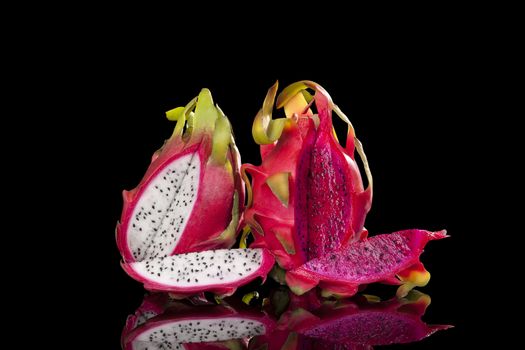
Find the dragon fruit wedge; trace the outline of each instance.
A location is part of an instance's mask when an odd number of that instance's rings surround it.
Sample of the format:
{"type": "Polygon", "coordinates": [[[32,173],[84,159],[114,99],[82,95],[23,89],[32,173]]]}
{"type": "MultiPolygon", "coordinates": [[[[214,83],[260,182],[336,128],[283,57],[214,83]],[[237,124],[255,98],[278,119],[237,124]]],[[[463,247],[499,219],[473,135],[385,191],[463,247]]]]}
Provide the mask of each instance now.
{"type": "MultiPolygon", "coordinates": [[[[123,350],[166,349],[244,349],[249,339],[254,336],[272,332],[275,327],[275,322],[263,312],[247,308],[240,309],[227,305],[214,305],[196,306],[181,302],[172,301],[164,305],[164,309],[160,314],[133,328],[126,326],[121,337],[123,350]]],[[[140,308],[135,314],[143,314],[140,308]]],[[[129,318],[134,319],[135,315],[129,318]]]]}
{"type": "Polygon", "coordinates": [[[297,331],[304,336],[310,339],[314,339],[342,344],[355,344],[372,346],[416,342],[421,340],[440,330],[444,330],[453,327],[449,325],[426,325],[421,319],[431,301],[428,295],[415,291],[406,298],[400,299],[395,298],[387,301],[376,301],[370,302],[364,297],[352,301],[338,302],[331,305],[327,304],[313,313],[322,320],[314,325],[307,325],[297,331]]]}
{"type": "Polygon", "coordinates": [[[232,247],[238,231],[239,217],[243,210],[244,198],[244,187],[239,175],[240,157],[234,142],[230,123],[219,107],[214,105],[210,91],[204,88],[198,96],[186,105],[167,112],[167,118],[177,122],[173,134],[153,156],[151,163],[139,185],[133,190],[123,192],[124,205],[120,221],[117,225],[116,234],[117,243],[125,263],[130,263],[165,257],[175,254],[232,247]]]}
{"type": "Polygon", "coordinates": [[[253,247],[265,247],[271,250],[280,266],[286,270],[294,268],[345,245],[367,236],[363,226],[372,201],[372,179],[365,154],[349,120],[332,101],[328,93],[318,84],[308,81],[302,81],[288,86],[277,99],[277,108],[284,107],[286,118],[271,119],[278,83],[271,87],[253,124],[252,133],[255,140],[261,147],[262,165],[243,164],[241,171],[248,188],[248,202],[244,221],[255,231],[253,247]],[[340,145],[332,123],[332,110],[348,124],[348,131],[346,147],[340,145]],[[354,149],[361,155],[369,186],[365,189],[354,155],[354,149]],[[312,88],[316,93],[312,97],[305,89],[312,88]],[[316,114],[311,109],[315,102],[316,114]]]}
{"type": "Polygon", "coordinates": [[[415,286],[426,286],[431,276],[418,259],[428,241],[440,239],[447,237],[446,231],[433,232],[422,230],[408,230],[388,234],[377,235],[342,247],[321,257],[314,259],[295,269],[286,272],[286,282],[293,292],[300,295],[319,285],[323,290],[321,294],[325,297],[333,296],[340,297],[347,297],[356,294],[360,285],[364,285],[376,282],[381,282],[389,284],[400,285],[397,292],[398,297],[403,297],[415,286]]]}
{"type": "Polygon", "coordinates": [[[268,250],[264,249],[223,249],[181,254],[160,258],[156,258],[132,263],[122,264],[125,271],[134,279],[143,283],[145,288],[151,291],[161,291],[170,292],[172,296],[183,297],[191,295],[196,295],[203,292],[212,292],[221,296],[227,296],[233,294],[238,286],[244,285],[258,277],[264,280],[274,264],[274,259],[268,250]]]}
{"type": "Polygon", "coordinates": [[[314,305],[314,308],[297,308],[293,305],[280,317],[278,325],[271,334],[258,335],[250,340],[249,349],[253,350],[336,349],[372,349],[373,346],[417,342],[429,336],[438,331],[453,327],[448,325],[427,325],[421,319],[430,303],[430,296],[413,290],[406,298],[381,301],[372,296],[360,296],[349,300],[330,302],[325,302],[320,306],[314,305]]]}

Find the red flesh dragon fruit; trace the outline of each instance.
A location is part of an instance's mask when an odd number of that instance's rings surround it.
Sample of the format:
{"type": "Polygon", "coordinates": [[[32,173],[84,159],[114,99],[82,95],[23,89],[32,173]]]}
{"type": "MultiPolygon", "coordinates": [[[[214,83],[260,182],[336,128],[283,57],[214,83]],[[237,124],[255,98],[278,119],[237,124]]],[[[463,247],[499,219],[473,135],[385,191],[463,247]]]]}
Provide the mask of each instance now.
{"type": "Polygon", "coordinates": [[[180,298],[208,291],[224,296],[232,294],[237,287],[259,277],[265,279],[275,260],[265,249],[219,249],[229,248],[234,244],[239,225],[239,218],[244,202],[244,190],[239,173],[240,158],[234,142],[229,121],[218,107],[214,105],[209,90],[203,89],[200,94],[185,107],[175,109],[167,113],[169,119],[177,121],[173,135],[153,157],[152,162],[139,186],[130,192],[124,191],[124,205],[121,221],[117,226],[117,243],[124,260],[122,266],[131,277],[143,283],[146,289],[173,292],[172,296],[180,298]]]}
{"type": "Polygon", "coordinates": [[[252,184],[245,178],[248,188],[248,204],[245,213],[245,220],[255,233],[254,247],[266,247],[270,249],[281,267],[287,269],[297,267],[310,260],[338,248],[343,244],[357,240],[366,235],[363,225],[372,200],[372,179],[368,164],[360,143],[355,137],[354,130],[349,120],[332,101],[327,92],[314,82],[304,81],[288,86],[277,99],[277,108],[284,107],[286,118],[272,120],[272,112],[278,84],[269,89],[262,108],[255,119],[252,130],[255,141],[261,145],[262,164],[258,166],[244,164],[241,169],[243,175],[250,174],[252,184]],[[332,109],[348,124],[348,140],[345,147],[340,146],[332,124],[332,109]],[[361,155],[369,182],[368,188],[364,189],[360,173],[354,158],[354,149],[361,155]],[[305,90],[308,86],[316,91],[313,99],[305,90]],[[309,107],[314,100],[318,114],[313,114],[309,107]]]}
{"type": "Polygon", "coordinates": [[[308,307],[309,300],[304,300],[298,303],[292,299],[288,309],[280,318],[278,324],[273,333],[257,336],[251,339],[248,349],[253,350],[338,349],[373,349],[371,346],[417,342],[440,330],[449,329],[450,325],[427,325],[421,319],[430,303],[430,297],[420,292],[412,291],[407,298],[380,301],[374,296],[360,296],[350,300],[325,302],[320,301],[308,307]]]}
{"type": "Polygon", "coordinates": [[[351,296],[357,293],[359,286],[375,282],[382,282],[390,284],[400,285],[397,295],[403,298],[414,286],[426,286],[431,276],[418,259],[428,241],[440,239],[447,237],[446,231],[432,232],[421,230],[408,230],[389,234],[378,235],[350,244],[323,256],[309,261],[300,267],[286,272],[286,282],[295,293],[300,295],[318,285],[324,288],[323,296],[351,296]]]}
{"type": "Polygon", "coordinates": [[[317,84],[307,80],[289,85],[277,99],[277,107],[284,107],[286,118],[272,120],[271,114],[277,89],[277,82],[268,92],[262,108],[255,119],[252,130],[255,141],[261,145],[262,164],[258,167],[248,164],[242,166],[241,171],[248,185],[248,203],[244,218],[254,233],[255,240],[251,247],[265,247],[271,251],[282,268],[286,270],[285,281],[295,293],[301,294],[318,285],[323,289],[323,296],[349,297],[357,293],[359,287],[369,283],[378,282],[400,285],[398,296],[404,296],[412,287],[427,285],[430,276],[418,259],[427,240],[446,237],[444,231],[435,233],[419,230],[414,230],[379,236],[367,240],[367,232],[363,227],[366,215],[370,209],[372,197],[372,179],[367,160],[362,147],[349,120],[332,101],[327,92],[317,84]],[[348,124],[346,148],[340,147],[332,122],[332,109],[348,124]],[[354,157],[354,149],[358,152],[363,162],[369,185],[365,191],[354,157]],[[305,91],[311,87],[315,92],[313,98],[305,91]],[[314,115],[310,108],[314,102],[318,113],[314,115]],[[251,187],[246,174],[251,176],[251,187]]]}
{"type": "Polygon", "coordinates": [[[300,334],[308,338],[342,344],[366,345],[370,346],[407,343],[419,341],[431,335],[437,331],[450,328],[450,325],[426,325],[421,319],[431,301],[429,296],[419,292],[412,292],[408,298],[400,299],[395,298],[384,302],[373,300],[369,301],[365,296],[355,300],[332,303],[327,303],[312,313],[321,320],[313,324],[307,322],[301,323],[297,330],[300,334]]]}
{"type": "Polygon", "coordinates": [[[118,247],[126,263],[209,249],[228,248],[233,245],[238,229],[239,216],[243,209],[244,189],[239,175],[240,157],[234,142],[229,121],[219,108],[214,105],[210,91],[204,88],[198,96],[185,107],[179,107],[167,113],[168,119],[178,121],[173,134],[153,156],[152,161],[143,179],[135,189],[123,192],[124,204],[121,219],[116,231],[118,247]],[[206,224],[202,225],[205,217],[206,224]]]}

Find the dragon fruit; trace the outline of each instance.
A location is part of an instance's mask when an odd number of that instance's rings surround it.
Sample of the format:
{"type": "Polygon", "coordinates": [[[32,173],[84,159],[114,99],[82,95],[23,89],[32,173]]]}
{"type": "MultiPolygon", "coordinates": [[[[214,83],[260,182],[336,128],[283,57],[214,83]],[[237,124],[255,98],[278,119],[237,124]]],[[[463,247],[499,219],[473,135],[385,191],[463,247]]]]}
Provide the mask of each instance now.
{"type": "Polygon", "coordinates": [[[331,305],[327,304],[313,313],[322,321],[312,326],[307,325],[297,331],[305,337],[342,344],[377,345],[383,345],[414,342],[419,341],[431,335],[437,331],[450,328],[450,325],[428,325],[420,321],[431,301],[429,296],[419,292],[412,292],[408,298],[402,299],[395,298],[384,302],[368,301],[366,297],[358,298],[354,301],[340,302],[331,305]]]}
{"type": "Polygon", "coordinates": [[[255,141],[261,145],[262,165],[240,164],[240,158],[234,142],[229,122],[218,106],[214,105],[209,91],[205,89],[187,105],[168,112],[168,119],[177,121],[173,135],[154,155],[145,176],[137,188],[129,192],[124,191],[124,209],[116,231],[117,243],[123,257],[122,265],[125,271],[149,290],[170,292],[172,298],[182,298],[212,292],[222,296],[232,295],[237,288],[261,276],[264,281],[268,273],[281,283],[285,282],[295,294],[301,295],[319,285],[322,289],[322,296],[349,297],[369,283],[378,282],[399,285],[397,295],[403,298],[413,287],[427,285],[430,275],[418,259],[427,241],[446,237],[445,232],[410,230],[369,238],[364,223],[372,201],[373,182],[367,159],[351,123],[321,86],[311,81],[302,81],[289,86],[277,97],[277,108],[284,108],[286,118],[272,119],[272,112],[278,87],[277,83],[269,89],[262,108],[256,116],[252,130],[255,141]],[[345,148],[340,145],[332,121],[332,110],[349,125],[345,148]],[[254,241],[248,250],[245,237],[241,238],[241,249],[225,249],[233,246],[240,227],[247,223],[254,235],[254,241]],[[366,189],[354,156],[354,150],[360,155],[368,182],[366,189]],[[244,189],[241,174],[247,187],[248,199],[244,214],[244,189]],[[316,92],[312,97],[307,91],[308,87],[316,92]]]}
{"type": "Polygon", "coordinates": [[[264,280],[274,264],[274,259],[267,249],[246,249],[223,249],[181,254],[160,258],[156,258],[122,265],[125,271],[134,279],[143,283],[145,288],[152,291],[169,291],[172,296],[183,297],[190,295],[196,295],[203,292],[212,292],[224,297],[233,294],[238,286],[244,285],[258,277],[264,280]]]}
{"type": "MultiPolygon", "coordinates": [[[[430,297],[422,293],[412,291],[407,298],[390,300],[381,302],[372,296],[361,296],[352,300],[332,302],[325,302],[321,305],[316,305],[312,308],[298,308],[292,303],[287,312],[280,317],[279,323],[273,333],[261,335],[252,338],[249,345],[249,349],[254,350],[264,349],[271,350],[318,349],[372,349],[372,346],[417,342],[440,330],[449,329],[450,325],[428,325],[421,320],[430,302],[430,297]]],[[[300,305],[305,306],[303,301],[300,305]]]]}
{"type": "Polygon", "coordinates": [[[277,108],[283,107],[287,118],[271,119],[278,83],[271,87],[254,122],[252,131],[255,141],[261,145],[262,165],[245,164],[240,168],[248,188],[248,202],[244,218],[255,233],[253,247],[265,247],[271,250],[280,266],[287,270],[300,266],[309,260],[323,255],[343,245],[367,236],[363,227],[366,215],[370,208],[372,199],[372,179],[365,154],[349,120],[332,101],[327,92],[318,84],[308,81],[303,81],[291,85],[285,89],[277,99],[277,108]],[[332,109],[348,124],[347,147],[340,146],[332,124],[332,109]],[[363,161],[369,185],[365,190],[354,156],[354,149],[359,153],[363,161]],[[313,97],[305,91],[309,87],[316,91],[313,97]],[[317,114],[313,114],[311,107],[314,101],[317,109],[317,114]]]}
{"type": "Polygon", "coordinates": [[[185,107],[179,107],[167,113],[169,119],[177,121],[173,135],[153,157],[152,162],[139,186],[130,192],[124,191],[124,205],[121,221],[117,226],[117,243],[123,257],[122,266],[129,275],[143,284],[146,289],[154,291],[169,291],[173,297],[181,298],[206,292],[213,292],[221,296],[232,295],[236,288],[258,277],[265,279],[274,262],[273,256],[263,249],[219,249],[229,248],[234,244],[239,225],[239,218],[244,202],[244,188],[239,174],[240,158],[234,142],[229,122],[218,106],[214,105],[209,90],[203,89],[198,96],[185,107]]]}
{"type": "Polygon", "coordinates": [[[364,285],[375,282],[382,282],[390,284],[400,285],[397,293],[398,297],[403,297],[415,286],[426,286],[431,276],[418,259],[428,241],[440,239],[447,237],[446,231],[432,232],[421,230],[407,230],[388,234],[377,235],[342,247],[321,257],[311,260],[299,267],[286,272],[286,282],[293,292],[300,295],[318,285],[323,289],[323,297],[334,296],[347,297],[356,294],[360,285],[364,285]]]}
{"type": "Polygon", "coordinates": [[[116,234],[117,244],[125,262],[130,263],[165,257],[175,254],[232,247],[238,231],[239,216],[243,209],[244,199],[244,187],[239,175],[240,157],[234,142],[230,123],[219,107],[214,105],[210,91],[204,88],[198,96],[186,105],[167,112],[168,119],[177,121],[173,134],[158,151],[154,153],[151,163],[139,185],[133,190],[123,192],[124,204],[121,219],[117,225],[116,234]]]}
{"type": "Polygon", "coordinates": [[[272,332],[276,324],[267,314],[252,309],[233,307],[229,305],[209,305],[197,306],[186,303],[174,301],[165,302],[167,298],[166,294],[161,294],[160,301],[156,308],[163,309],[157,316],[150,318],[143,324],[139,324],[134,327],[129,327],[130,319],[135,320],[136,316],[144,313],[143,306],[147,305],[151,309],[151,298],[156,296],[148,296],[141,307],[134,315],[130,316],[122,334],[122,346],[124,350],[167,349],[243,349],[250,337],[272,332]]]}

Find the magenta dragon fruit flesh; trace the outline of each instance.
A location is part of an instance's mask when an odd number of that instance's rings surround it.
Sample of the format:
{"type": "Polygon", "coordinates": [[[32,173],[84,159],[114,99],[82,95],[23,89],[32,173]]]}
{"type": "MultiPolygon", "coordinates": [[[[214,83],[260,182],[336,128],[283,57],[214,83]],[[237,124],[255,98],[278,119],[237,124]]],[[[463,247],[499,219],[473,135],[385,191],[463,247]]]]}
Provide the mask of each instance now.
{"type": "Polygon", "coordinates": [[[327,92],[316,83],[306,81],[293,84],[286,88],[277,99],[277,107],[283,107],[286,117],[272,120],[272,112],[278,84],[269,89],[262,108],[256,116],[252,130],[255,141],[261,145],[262,165],[243,164],[241,170],[245,177],[250,176],[252,181],[245,180],[248,187],[248,203],[244,218],[255,234],[254,247],[265,247],[271,250],[282,268],[291,269],[349,242],[357,240],[366,234],[363,228],[365,217],[370,208],[372,199],[372,179],[366,157],[348,119],[333,103],[327,92]],[[336,111],[348,124],[348,140],[345,147],[340,145],[332,125],[332,110],[336,111]],[[365,190],[354,155],[354,150],[358,151],[364,163],[369,184],[365,190]],[[317,91],[313,97],[304,90],[309,87],[317,91]],[[317,109],[317,114],[312,113],[311,107],[314,102],[317,109]]]}
{"type": "Polygon", "coordinates": [[[426,286],[431,276],[418,259],[428,241],[440,239],[447,237],[446,231],[432,232],[421,230],[408,230],[389,234],[377,235],[342,247],[321,257],[309,261],[303,265],[286,273],[286,282],[295,293],[300,295],[318,285],[322,287],[324,296],[342,296],[347,297],[356,294],[359,286],[377,282],[399,285],[397,296],[405,296],[414,286],[426,286]]]}
{"type": "Polygon", "coordinates": [[[286,311],[279,318],[278,325],[272,333],[256,336],[250,340],[249,349],[259,350],[342,349],[372,349],[373,346],[416,342],[428,337],[438,331],[448,329],[450,325],[429,325],[425,323],[421,319],[430,303],[430,297],[420,292],[413,291],[405,298],[381,301],[375,296],[368,295],[340,301],[323,301],[319,300],[312,303],[312,295],[304,296],[299,299],[293,297],[286,311]]]}

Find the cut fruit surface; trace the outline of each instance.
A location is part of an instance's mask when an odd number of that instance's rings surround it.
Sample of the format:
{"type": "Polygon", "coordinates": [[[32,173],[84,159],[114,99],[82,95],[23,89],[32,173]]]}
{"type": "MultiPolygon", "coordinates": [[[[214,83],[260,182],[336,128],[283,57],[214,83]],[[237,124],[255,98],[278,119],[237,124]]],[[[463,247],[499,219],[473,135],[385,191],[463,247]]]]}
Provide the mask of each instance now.
{"type": "Polygon", "coordinates": [[[258,277],[266,278],[274,263],[274,257],[265,249],[223,249],[191,253],[181,254],[126,264],[122,265],[130,276],[143,283],[148,290],[166,291],[185,294],[195,294],[206,291],[228,296],[239,286],[247,283],[258,277]]]}

